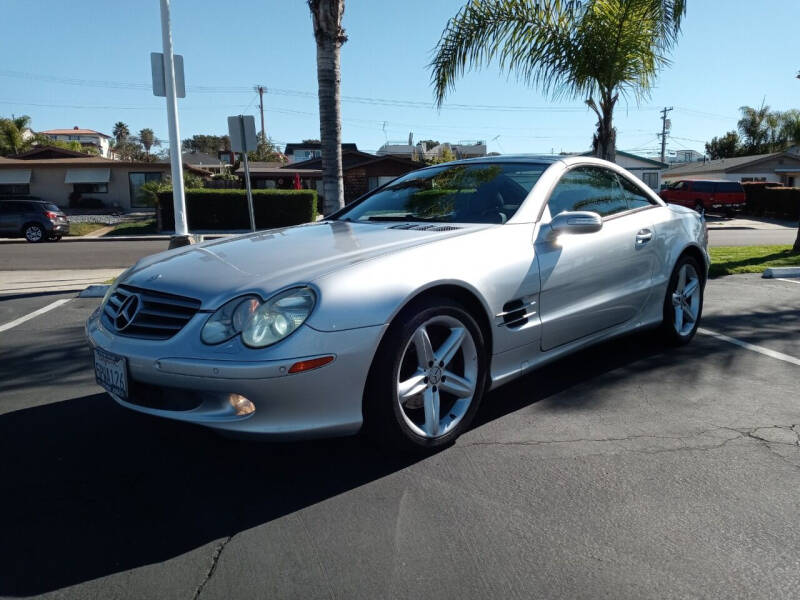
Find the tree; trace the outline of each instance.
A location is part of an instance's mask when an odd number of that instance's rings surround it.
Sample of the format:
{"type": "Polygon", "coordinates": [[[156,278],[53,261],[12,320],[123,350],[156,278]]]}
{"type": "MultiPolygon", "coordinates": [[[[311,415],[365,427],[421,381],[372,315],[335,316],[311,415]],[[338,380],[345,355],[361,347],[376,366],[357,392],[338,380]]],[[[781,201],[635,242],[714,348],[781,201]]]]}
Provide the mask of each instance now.
{"type": "Polygon", "coordinates": [[[148,128],[142,128],[139,133],[139,141],[144,148],[145,151],[148,156],[150,155],[150,149],[154,146],[160,146],[161,142],[156,138],[152,129],[148,128]]]}
{"type": "Polygon", "coordinates": [[[130,136],[130,132],[128,127],[123,121],[117,121],[114,126],[112,132],[117,144],[118,144],[126,140],[130,136]]]}
{"type": "Polygon", "coordinates": [[[348,40],[341,23],[345,6],[344,0],[307,0],[312,18],[313,29],[317,50],[317,70],[320,122],[320,131],[323,177],[324,214],[330,214],[344,206],[343,173],[342,169],[340,85],[341,81],[340,52],[341,46],[348,40]]]}
{"type": "Polygon", "coordinates": [[[447,23],[436,48],[430,67],[437,105],[441,106],[447,93],[454,88],[456,79],[469,70],[481,68],[497,60],[500,69],[514,75],[518,80],[536,87],[555,100],[566,97],[583,98],[599,119],[592,144],[596,156],[614,161],[616,150],[616,131],[612,123],[614,109],[620,97],[632,97],[637,101],[648,96],[658,71],[669,62],[667,55],[677,41],[687,0],[487,0],[482,2],[471,0],[447,23]]]}
{"type": "Polygon", "coordinates": [[[432,165],[450,162],[456,160],[456,156],[448,146],[445,146],[439,156],[435,156],[429,159],[425,160],[426,164],[432,165]]]}
{"type": "Polygon", "coordinates": [[[231,151],[231,145],[229,136],[225,135],[221,136],[213,135],[196,134],[190,138],[184,139],[182,143],[183,149],[187,151],[200,152],[216,156],[219,151],[231,151]]]}
{"type": "Polygon", "coordinates": [[[705,144],[705,150],[712,160],[717,159],[734,157],[741,154],[740,139],[736,131],[729,131],[724,136],[718,137],[714,137],[711,141],[705,144]]]}
{"type": "Polygon", "coordinates": [[[767,119],[770,112],[769,106],[763,105],[758,109],[747,106],[740,107],[741,117],[737,124],[739,130],[742,136],[743,144],[743,150],[745,154],[759,154],[767,151],[768,132],[767,119]]]}
{"type": "Polygon", "coordinates": [[[31,118],[26,115],[10,118],[0,118],[0,155],[6,156],[10,155],[17,154],[27,149],[28,144],[24,138],[24,132],[29,129],[31,118]]]}
{"type": "Polygon", "coordinates": [[[780,119],[781,135],[787,145],[795,145],[800,144],[800,110],[795,109],[791,109],[782,113],[780,119]]]}
{"type": "Polygon", "coordinates": [[[282,163],[286,162],[286,156],[277,149],[269,138],[264,141],[259,143],[257,149],[254,151],[248,152],[248,160],[262,162],[278,162],[282,163]]]}

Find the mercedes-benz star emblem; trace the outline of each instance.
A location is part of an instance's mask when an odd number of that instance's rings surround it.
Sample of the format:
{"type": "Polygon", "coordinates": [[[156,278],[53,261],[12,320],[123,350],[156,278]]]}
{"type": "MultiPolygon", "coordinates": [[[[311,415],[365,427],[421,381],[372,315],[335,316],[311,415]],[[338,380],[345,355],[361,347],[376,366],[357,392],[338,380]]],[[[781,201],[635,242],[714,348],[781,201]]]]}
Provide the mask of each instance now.
{"type": "Polygon", "coordinates": [[[121,331],[128,327],[134,320],[139,310],[141,302],[139,296],[136,294],[132,294],[123,301],[116,313],[114,320],[114,324],[117,330],[121,331]]]}

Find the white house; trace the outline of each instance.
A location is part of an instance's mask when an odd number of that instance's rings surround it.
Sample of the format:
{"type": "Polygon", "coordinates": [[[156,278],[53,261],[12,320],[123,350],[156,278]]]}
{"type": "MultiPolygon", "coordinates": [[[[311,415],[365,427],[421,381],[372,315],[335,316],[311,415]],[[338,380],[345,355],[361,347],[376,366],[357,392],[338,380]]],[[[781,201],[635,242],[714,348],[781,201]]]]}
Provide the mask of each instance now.
{"type": "Polygon", "coordinates": [[[111,136],[89,129],[82,129],[76,126],[71,129],[55,129],[39,132],[54,140],[66,142],[78,141],[82,146],[92,146],[98,149],[99,156],[106,158],[114,158],[111,148],[111,136]]]}
{"type": "MultiPolygon", "coordinates": [[[[636,176],[652,189],[656,191],[660,190],[662,173],[666,170],[669,165],[652,159],[617,150],[616,155],[615,163],[620,166],[626,169],[636,176]]],[[[583,156],[591,156],[592,152],[584,152],[583,156]]]]}

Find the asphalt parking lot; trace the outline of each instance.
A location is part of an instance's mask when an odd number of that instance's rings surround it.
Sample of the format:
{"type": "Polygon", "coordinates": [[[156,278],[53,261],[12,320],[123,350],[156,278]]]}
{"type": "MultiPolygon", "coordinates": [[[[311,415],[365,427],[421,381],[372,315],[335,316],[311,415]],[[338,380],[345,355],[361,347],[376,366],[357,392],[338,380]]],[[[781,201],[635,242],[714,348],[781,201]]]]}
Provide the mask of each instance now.
{"type": "Polygon", "coordinates": [[[715,598],[797,598],[800,594],[800,396],[800,280],[767,280],[745,274],[709,282],[702,334],[682,350],[665,349],[648,335],[635,335],[601,345],[548,366],[487,396],[474,428],[443,452],[420,461],[387,456],[359,438],[275,445],[226,440],[202,429],[140,415],[118,407],[95,386],[81,327],[99,300],[74,298],[74,294],[20,295],[0,302],[0,326],[65,298],[59,307],[0,333],[0,597],[117,598],[715,598]]]}

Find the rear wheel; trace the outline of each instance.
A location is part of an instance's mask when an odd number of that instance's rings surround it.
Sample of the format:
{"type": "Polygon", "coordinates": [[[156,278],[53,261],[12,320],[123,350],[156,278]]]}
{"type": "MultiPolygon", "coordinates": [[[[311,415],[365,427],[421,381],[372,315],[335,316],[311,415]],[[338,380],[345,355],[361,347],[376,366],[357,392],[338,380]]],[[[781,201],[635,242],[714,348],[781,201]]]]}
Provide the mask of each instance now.
{"type": "Polygon", "coordinates": [[[23,233],[26,240],[31,243],[39,243],[46,239],[46,234],[43,226],[37,223],[28,223],[23,229],[23,233]]]}
{"type": "Polygon", "coordinates": [[[365,426],[368,434],[380,443],[405,452],[428,452],[449,444],[468,428],[478,409],[486,382],[486,362],[483,335],[473,317],[461,305],[439,298],[432,299],[400,315],[391,326],[375,356],[368,383],[365,400],[365,426]]]}
{"type": "Polygon", "coordinates": [[[689,343],[695,335],[700,322],[703,304],[703,294],[704,282],[701,267],[693,257],[684,255],[678,260],[670,279],[664,303],[664,314],[662,326],[663,336],[667,342],[673,345],[683,345],[689,343]]]}
{"type": "Polygon", "coordinates": [[[695,204],[694,208],[697,212],[702,214],[705,210],[702,201],[698,200],[697,200],[695,204]]]}

